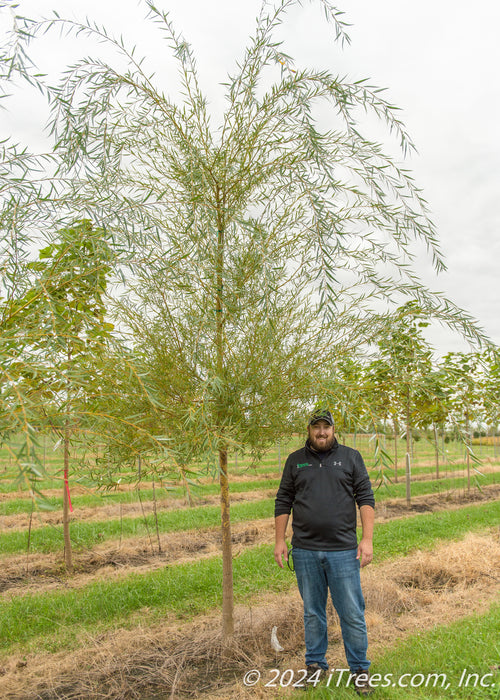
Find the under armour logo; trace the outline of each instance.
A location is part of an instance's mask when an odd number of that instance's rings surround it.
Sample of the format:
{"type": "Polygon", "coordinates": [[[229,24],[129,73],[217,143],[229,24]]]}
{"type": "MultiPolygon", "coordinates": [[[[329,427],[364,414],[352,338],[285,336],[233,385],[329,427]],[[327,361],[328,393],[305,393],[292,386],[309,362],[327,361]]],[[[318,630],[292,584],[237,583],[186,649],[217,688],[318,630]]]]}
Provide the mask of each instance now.
{"type": "Polygon", "coordinates": [[[333,463],[332,461],[332,466],[341,466],[342,464],[339,460],[339,462],[334,461],[333,463]]]}

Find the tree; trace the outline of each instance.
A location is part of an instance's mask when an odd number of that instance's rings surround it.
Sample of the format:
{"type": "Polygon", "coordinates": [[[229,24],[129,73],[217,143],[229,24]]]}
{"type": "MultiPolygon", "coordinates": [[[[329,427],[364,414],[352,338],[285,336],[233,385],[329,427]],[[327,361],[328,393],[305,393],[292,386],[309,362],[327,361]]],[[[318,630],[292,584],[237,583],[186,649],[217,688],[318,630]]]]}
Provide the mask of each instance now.
{"type": "Polygon", "coordinates": [[[38,407],[38,427],[51,429],[59,435],[63,446],[64,465],[63,482],[63,524],[66,566],[69,572],[73,569],[69,528],[69,513],[71,506],[69,487],[69,471],[71,435],[78,427],[79,407],[85,402],[85,397],[95,392],[96,367],[113,326],[106,321],[104,297],[114,255],[103,231],[95,228],[85,220],[58,232],[57,239],[39,252],[39,260],[27,264],[27,268],[37,273],[36,283],[26,294],[10,305],[9,323],[22,328],[26,334],[23,352],[35,356],[42,371],[37,373],[22,368],[20,374],[26,392],[38,407]]]}
{"type": "Polygon", "coordinates": [[[494,454],[497,454],[497,442],[496,437],[500,420],[500,350],[498,348],[486,350],[483,354],[482,361],[485,369],[484,384],[484,404],[487,418],[487,422],[492,428],[494,443],[494,454]]]}
{"type": "MultiPolygon", "coordinates": [[[[97,440],[114,446],[125,434],[131,445],[139,438],[155,446],[155,457],[169,455],[161,435],[152,435],[142,418],[133,414],[125,400],[117,401],[116,388],[128,381],[129,392],[133,388],[135,397],[150,414],[156,404],[142,373],[140,359],[108,334],[110,327],[104,318],[104,295],[109,271],[119,276],[122,253],[112,242],[112,232],[96,229],[87,221],[72,225],[77,217],[72,201],[63,196],[64,180],[57,173],[56,153],[35,154],[7,139],[0,143],[0,418],[0,444],[8,450],[19,471],[19,481],[32,493],[36,508],[48,505],[37,483],[44,475],[44,464],[40,456],[39,438],[43,430],[57,430],[62,438],[65,463],[64,478],[67,482],[69,463],[69,442],[78,439],[81,447],[92,446],[97,440]],[[34,249],[39,246],[39,261],[33,262],[34,249]],[[71,431],[71,425],[78,425],[78,432],[71,431]],[[118,381],[111,386],[111,377],[118,381]]],[[[0,0],[0,16],[3,32],[0,47],[0,98],[6,98],[8,89],[21,80],[48,95],[50,90],[27,54],[27,46],[33,38],[33,21],[16,13],[19,5],[0,0]]],[[[68,523],[68,490],[65,486],[65,532],[67,564],[71,569],[71,554],[68,523]]],[[[85,464],[91,471],[94,466],[87,451],[85,464]]]]}
{"type": "Polygon", "coordinates": [[[386,357],[380,356],[369,363],[366,368],[365,378],[369,404],[373,413],[375,421],[382,418],[385,425],[390,418],[393,426],[394,448],[394,482],[398,482],[398,447],[400,412],[400,403],[398,399],[398,389],[393,362],[386,357]]]}
{"type": "MultiPolygon", "coordinates": [[[[409,175],[360,133],[356,118],[359,108],[373,112],[399,137],[404,152],[413,147],[393,107],[364,80],[351,83],[329,72],[296,67],[274,38],[274,33],[296,0],[281,0],[274,8],[264,1],[255,32],[240,64],[226,82],[226,109],[218,129],[211,126],[206,99],[200,88],[192,49],[163,12],[147,1],[151,16],[164,32],[180,67],[182,98],[178,104],[165,95],[136,53],[98,27],[55,19],[39,24],[39,31],[61,27],[95,37],[112,45],[129,65],[124,72],[99,59],[88,58],[71,67],[52,96],[52,125],[62,166],[59,172],[69,184],[64,199],[125,240],[135,256],[129,279],[129,310],[138,300],[143,321],[133,321],[143,340],[141,350],[153,360],[160,350],[169,373],[164,384],[178,422],[169,424],[173,444],[188,440],[191,429],[204,437],[199,449],[216,456],[220,484],[223,562],[223,632],[230,639],[233,629],[233,607],[228,464],[228,449],[259,449],[278,436],[310,400],[325,399],[333,356],[362,343],[370,329],[390,322],[371,313],[370,302],[375,296],[389,301],[394,294],[416,298],[444,320],[474,334],[463,313],[426,290],[407,265],[414,239],[426,242],[437,270],[444,267],[424,201],[409,175]],[[329,106],[331,130],[321,131],[316,115],[317,104],[329,106]],[[178,371],[185,375],[186,395],[175,403],[178,371]]],[[[341,14],[328,0],[318,0],[339,41],[347,39],[341,14]]]]}
{"type": "Polygon", "coordinates": [[[476,462],[478,461],[472,450],[471,433],[471,423],[477,415],[478,410],[481,404],[481,393],[479,389],[478,374],[480,367],[480,358],[478,353],[451,352],[444,356],[442,366],[448,375],[452,389],[449,396],[450,416],[464,441],[466,450],[467,480],[467,490],[470,491],[471,481],[471,458],[476,462]]]}
{"type": "Polygon", "coordinates": [[[416,412],[416,399],[418,392],[423,393],[424,389],[425,379],[432,367],[431,358],[431,350],[423,337],[421,327],[428,325],[426,321],[422,319],[422,310],[415,302],[409,302],[397,310],[394,316],[393,326],[389,332],[379,339],[379,345],[381,358],[390,369],[393,392],[399,405],[398,412],[403,418],[406,428],[406,495],[407,505],[411,503],[411,476],[412,432],[413,416],[416,412]]]}
{"type": "Polygon", "coordinates": [[[434,443],[435,455],[436,479],[440,477],[439,468],[439,432],[443,433],[448,418],[449,406],[449,397],[451,390],[447,380],[448,378],[445,372],[439,368],[433,368],[430,372],[426,373],[422,379],[422,383],[417,394],[417,417],[418,425],[424,427],[432,426],[434,443]]]}
{"type": "MultiPolygon", "coordinates": [[[[52,181],[47,176],[53,161],[52,155],[31,153],[11,139],[0,141],[0,442],[6,445],[19,470],[19,478],[29,486],[35,495],[39,495],[36,483],[43,468],[38,452],[37,435],[34,429],[38,414],[38,401],[24,379],[28,376],[40,376],[44,369],[39,357],[30,351],[30,335],[32,327],[28,312],[23,315],[28,322],[26,329],[13,315],[13,311],[35,282],[36,276],[28,267],[30,250],[34,243],[36,227],[44,228],[50,216],[48,203],[53,192],[52,181]],[[8,441],[13,435],[21,442],[15,452],[8,441]]],[[[33,22],[17,13],[17,4],[0,0],[0,16],[3,32],[0,47],[0,97],[4,106],[14,81],[22,81],[43,91],[42,82],[27,54],[33,22]]]]}

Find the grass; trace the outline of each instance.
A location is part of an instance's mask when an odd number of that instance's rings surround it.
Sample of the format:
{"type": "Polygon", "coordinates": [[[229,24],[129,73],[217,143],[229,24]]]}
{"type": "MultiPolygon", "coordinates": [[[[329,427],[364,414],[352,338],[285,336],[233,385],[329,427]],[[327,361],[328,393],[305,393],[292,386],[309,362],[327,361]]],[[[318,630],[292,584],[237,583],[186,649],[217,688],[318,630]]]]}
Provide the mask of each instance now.
{"type": "MultiPolygon", "coordinates": [[[[411,698],[427,700],[446,698],[452,700],[473,698],[477,700],[497,700],[500,696],[500,645],[498,634],[500,627],[500,604],[493,605],[486,614],[470,616],[448,625],[441,625],[428,632],[415,634],[403,641],[393,645],[374,660],[371,670],[374,680],[376,688],[371,696],[374,700],[397,700],[411,698]]],[[[334,672],[328,689],[320,687],[306,694],[319,699],[331,698],[334,691],[336,698],[353,698],[353,690],[346,686],[345,678],[334,672]]]]}
{"type": "MultiPolygon", "coordinates": [[[[97,521],[74,521],[71,525],[71,541],[76,548],[90,548],[96,544],[106,541],[147,535],[155,529],[154,515],[150,514],[145,517],[129,517],[97,521]]],[[[220,524],[220,508],[214,505],[158,511],[158,526],[160,533],[216,527],[220,524]]],[[[260,500],[233,504],[231,508],[232,521],[236,522],[273,517],[274,511],[274,498],[264,498],[260,500]]],[[[34,553],[58,552],[62,546],[62,535],[60,526],[33,527],[30,536],[30,551],[34,553]]],[[[26,551],[28,546],[28,530],[15,530],[0,534],[0,551],[4,556],[26,551]]],[[[466,478],[413,482],[412,489],[413,496],[439,492],[452,488],[465,487],[466,478]]],[[[252,491],[261,489],[276,491],[279,480],[268,480],[264,482],[255,481],[235,483],[231,488],[232,493],[252,491]]],[[[387,499],[405,495],[405,484],[401,483],[380,489],[376,493],[376,500],[379,504],[387,499]]],[[[481,477],[481,485],[494,484],[499,475],[491,473],[481,477]]],[[[122,492],[122,496],[126,497],[125,502],[131,502],[133,492],[122,492]]],[[[144,500],[148,493],[152,498],[152,491],[141,492],[144,500]]],[[[218,485],[213,484],[212,493],[218,493],[218,485]]],[[[78,506],[79,502],[75,497],[73,505],[78,506]]],[[[9,501],[1,505],[7,509],[9,501]]],[[[16,510],[16,501],[12,507],[16,510]]]]}
{"type": "MultiPolygon", "coordinates": [[[[140,517],[98,521],[76,521],[71,524],[71,540],[76,548],[89,548],[104,541],[146,535],[155,531],[154,515],[150,514],[145,519],[140,517]]],[[[162,511],[158,512],[158,526],[160,533],[216,527],[220,526],[220,507],[216,505],[162,511]]],[[[32,530],[30,537],[30,551],[34,553],[44,553],[60,551],[62,546],[62,527],[44,526],[32,530]]],[[[233,504],[231,510],[231,519],[233,523],[242,521],[272,517],[274,513],[274,498],[233,504]]],[[[27,551],[28,531],[17,531],[5,532],[0,535],[0,550],[4,556],[27,551]]]]}
{"type": "MultiPolygon", "coordinates": [[[[465,489],[467,485],[467,476],[442,478],[438,479],[413,481],[411,482],[411,497],[416,496],[442,492],[449,490],[465,489]]],[[[379,486],[377,489],[374,484],[375,496],[377,502],[392,498],[404,497],[406,493],[406,485],[403,480],[397,482],[379,486]]],[[[483,475],[471,475],[471,489],[476,488],[500,482],[500,474],[496,472],[491,472],[483,475]]]]}
{"type": "Polygon", "coordinates": [[[465,531],[500,526],[500,499],[489,503],[452,510],[441,511],[434,513],[417,515],[413,517],[398,519],[377,525],[374,534],[374,548],[376,552],[377,560],[382,560],[390,557],[404,555],[416,549],[426,549],[432,547],[436,539],[445,540],[458,539],[465,531]]]}
{"type": "MultiPolygon", "coordinates": [[[[90,630],[94,633],[117,625],[132,626],[138,614],[143,624],[145,620],[158,621],[168,616],[191,617],[221,605],[222,561],[219,556],[188,563],[169,566],[143,574],[135,574],[95,582],[77,589],[31,594],[0,600],[0,649],[9,650],[19,647],[25,650],[43,648],[54,650],[77,645],[79,630],[90,630]]],[[[375,546],[377,561],[407,553],[412,550],[435,546],[439,541],[457,539],[470,531],[488,528],[500,522],[500,501],[442,514],[421,515],[399,521],[380,524],[376,529],[375,546]]],[[[249,548],[233,561],[234,571],[234,593],[236,603],[246,601],[263,590],[283,592],[295,585],[295,579],[287,568],[281,570],[274,563],[271,546],[267,544],[249,548]]]]}
{"type": "MultiPolygon", "coordinates": [[[[72,503],[75,509],[99,507],[110,503],[119,504],[139,503],[139,493],[137,489],[102,493],[91,493],[80,495],[72,495],[72,503]]],[[[439,493],[446,490],[466,488],[467,476],[462,476],[418,481],[413,481],[411,487],[412,496],[434,493],[439,493]]],[[[280,478],[260,479],[242,482],[234,481],[229,485],[232,494],[263,490],[272,490],[276,491],[279,485],[280,478]]],[[[33,503],[31,499],[25,498],[11,498],[0,502],[0,515],[12,515],[27,514],[31,512],[33,503]]],[[[405,483],[401,480],[397,483],[390,483],[376,487],[376,497],[379,502],[385,499],[405,496],[405,483]]],[[[165,489],[157,486],[155,492],[158,502],[166,501],[185,497],[185,491],[181,487],[165,489]]],[[[220,489],[218,483],[209,483],[193,487],[192,492],[195,501],[200,498],[218,494],[220,489]]],[[[472,475],[472,488],[500,482],[500,473],[493,472],[482,475],[472,475]]],[[[57,510],[62,510],[62,497],[51,497],[47,499],[48,509],[57,510]]],[[[140,497],[145,504],[153,500],[154,496],[153,488],[140,489],[140,497]]]]}
{"type": "MultiPolygon", "coordinates": [[[[72,503],[75,508],[82,508],[101,507],[110,503],[122,504],[139,503],[139,491],[135,489],[124,491],[118,491],[102,493],[93,493],[71,496],[72,503]]],[[[231,483],[231,493],[243,493],[256,490],[277,489],[279,484],[279,479],[262,479],[250,481],[231,483]]],[[[22,498],[13,498],[0,502],[0,515],[30,514],[32,507],[32,499],[22,498]]],[[[155,492],[158,502],[170,499],[185,498],[185,490],[181,487],[165,489],[157,486],[155,492]]],[[[212,484],[201,484],[193,487],[192,491],[195,499],[217,494],[221,491],[218,483],[212,484]]],[[[154,499],[153,488],[140,489],[140,498],[145,503],[154,499]]],[[[49,497],[47,502],[51,509],[62,509],[62,497],[49,497]]]]}

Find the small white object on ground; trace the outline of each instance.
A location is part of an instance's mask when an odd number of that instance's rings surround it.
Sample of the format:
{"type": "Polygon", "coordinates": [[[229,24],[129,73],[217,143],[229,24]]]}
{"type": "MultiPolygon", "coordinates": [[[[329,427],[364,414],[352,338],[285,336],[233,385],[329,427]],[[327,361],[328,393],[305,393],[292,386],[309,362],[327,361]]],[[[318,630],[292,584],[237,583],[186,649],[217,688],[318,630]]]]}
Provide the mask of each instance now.
{"type": "Polygon", "coordinates": [[[284,649],[280,644],[277,637],[277,626],[272,627],[271,638],[271,645],[273,649],[277,652],[285,651],[284,650],[284,649]]]}

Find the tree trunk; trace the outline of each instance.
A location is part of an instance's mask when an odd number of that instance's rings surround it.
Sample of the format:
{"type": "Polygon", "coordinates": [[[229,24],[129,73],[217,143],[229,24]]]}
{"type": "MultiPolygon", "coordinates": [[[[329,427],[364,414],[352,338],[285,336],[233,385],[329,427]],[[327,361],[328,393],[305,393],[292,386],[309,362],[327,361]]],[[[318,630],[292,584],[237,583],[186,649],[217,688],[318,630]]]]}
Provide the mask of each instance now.
{"type": "Polygon", "coordinates": [[[435,448],[435,457],[436,475],[436,479],[439,479],[439,452],[438,433],[436,424],[434,422],[433,427],[434,434],[435,448]]]}
{"type": "MultiPolygon", "coordinates": [[[[219,404],[217,410],[219,421],[219,475],[221,506],[221,530],[223,569],[222,591],[223,595],[222,626],[223,637],[226,644],[231,642],[234,631],[234,623],[233,610],[234,606],[233,591],[232,553],[230,516],[230,504],[228,470],[228,459],[227,446],[223,440],[225,411],[224,396],[218,397],[219,404]]],[[[216,198],[218,206],[217,217],[218,234],[216,272],[216,296],[215,300],[216,320],[216,345],[217,371],[219,379],[223,382],[225,356],[223,284],[225,238],[224,233],[224,214],[225,204],[219,188],[217,185],[216,198]]]]}
{"type": "Polygon", "coordinates": [[[64,547],[64,553],[66,569],[69,573],[73,572],[72,550],[70,536],[70,509],[72,511],[69,490],[69,484],[68,480],[69,474],[69,459],[70,455],[69,444],[69,422],[67,419],[64,431],[64,472],[63,495],[63,525],[64,547]]]}
{"type": "Polygon", "coordinates": [[[411,435],[410,418],[409,395],[406,409],[406,468],[405,472],[406,480],[406,500],[408,507],[411,503],[411,435]]]}
{"type": "Polygon", "coordinates": [[[162,553],[158,519],[156,493],[154,473],[152,479],[153,501],[153,509],[155,524],[157,540],[158,548],[158,553],[160,554],[162,553]]]}
{"type": "Polygon", "coordinates": [[[398,480],[398,445],[399,427],[396,418],[393,423],[394,429],[394,478],[396,484],[398,480]]]}
{"type": "Polygon", "coordinates": [[[411,457],[409,451],[406,454],[406,471],[405,469],[406,475],[406,500],[407,506],[411,506],[411,457]]]}
{"type": "Polygon", "coordinates": [[[466,423],[466,429],[467,449],[466,453],[467,475],[467,491],[470,492],[471,481],[470,474],[470,428],[469,417],[469,413],[466,409],[465,415],[466,423]]]}
{"type": "Polygon", "coordinates": [[[446,451],[445,432],[444,428],[442,428],[441,431],[441,445],[443,456],[443,461],[445,468],[445,475],[447,475],[448,468],[447,467],[448,462],[447,457],[446,451]]]}
{"type": "Polygon", "coordinates": [[[219,452],[219,474],[221,505],[221,524],[222,542],[223,576],[222,584],[223,590],[223,636],[226,641],[233,637],[234,630],[233,607],[234,609],[233,596],[232,548],[231,539],[230,510],[229,483],[227,469],[227,449],[221,449],[219,452]]]}

